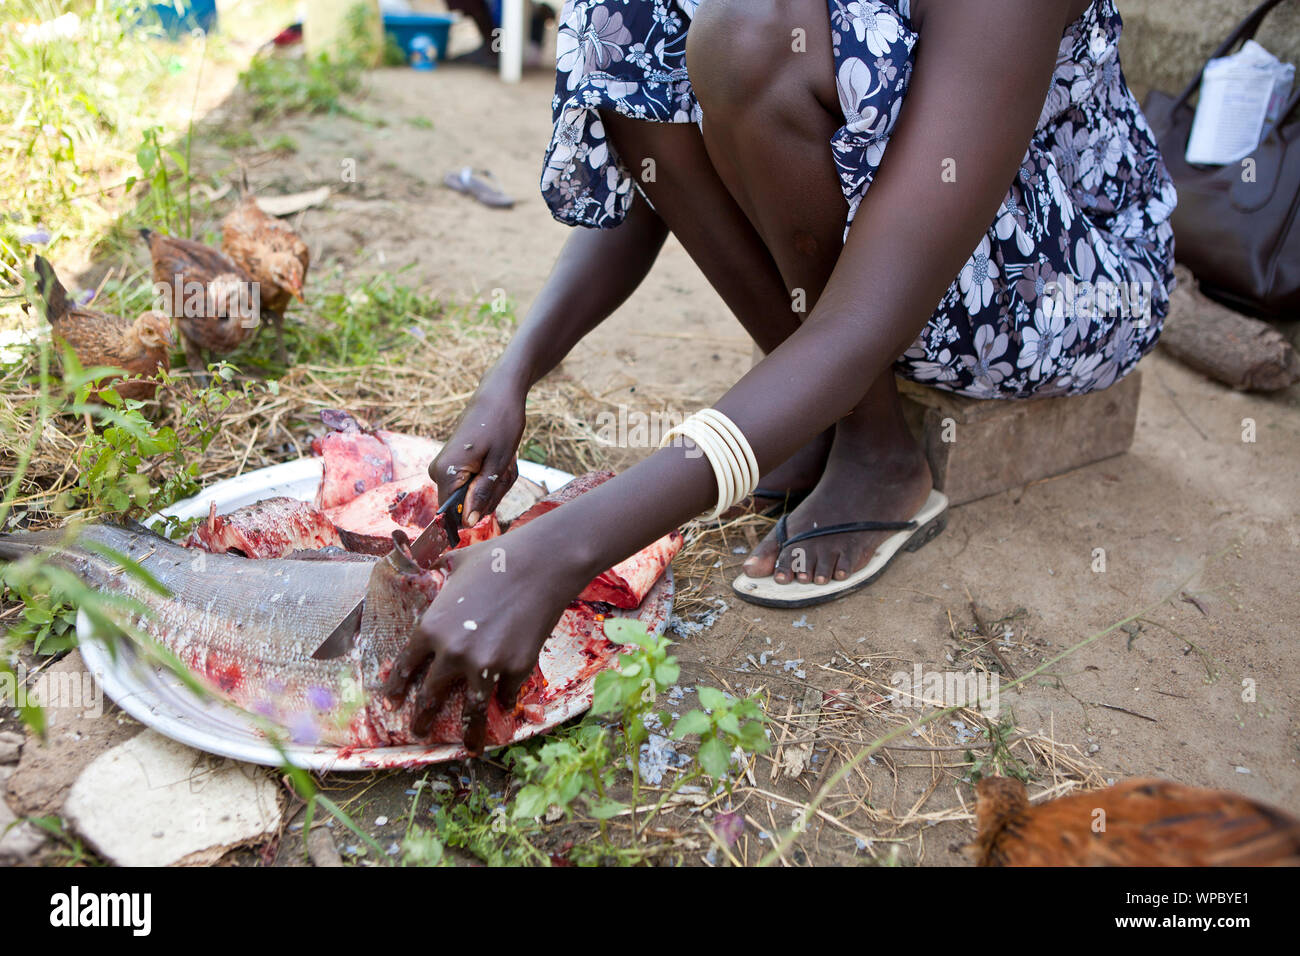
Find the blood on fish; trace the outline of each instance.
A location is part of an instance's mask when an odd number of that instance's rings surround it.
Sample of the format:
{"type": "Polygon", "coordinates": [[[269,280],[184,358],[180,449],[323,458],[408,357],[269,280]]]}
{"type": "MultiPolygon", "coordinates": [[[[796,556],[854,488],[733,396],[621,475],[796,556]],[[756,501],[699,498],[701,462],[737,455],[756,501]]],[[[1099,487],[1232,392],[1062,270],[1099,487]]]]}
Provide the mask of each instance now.
{"type": "Polygon", "coordinates": [[[243,677],[242,669],[236,661],[224,661],[210,652],[204,662],[203,672],[212,683],[224,693],[233,693],[241,684],[243,677]]]}

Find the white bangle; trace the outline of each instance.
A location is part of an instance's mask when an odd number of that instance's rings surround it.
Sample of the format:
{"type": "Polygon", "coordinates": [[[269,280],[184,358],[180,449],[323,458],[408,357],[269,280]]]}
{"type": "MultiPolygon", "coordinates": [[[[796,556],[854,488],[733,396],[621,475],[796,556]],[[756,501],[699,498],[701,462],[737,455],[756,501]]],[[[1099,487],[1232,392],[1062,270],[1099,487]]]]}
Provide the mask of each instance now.
{"type": "Polygon", "coordinates": [[[716,409],[712,408],[705,408],[696,413],[696,417],[705,421],[713,427],[729,444],[738,464],[742,490],[738,495],[736,503],[752,493],[759,483],[759,472],[756,456],[744,435],[731,419],[716,409]]]}
{"type": "Polygon", "coordinates": [[[712,512],[705,516],[706,521],[715,520],[750,494],[757,485],[759,476],[756,458],[744,435],[732,421],[716,409],[705,409],[688,418],[665,435],[661,445],[666,446],[678,437],[689,438],[709,461],[719,488],[718,500],[712,512]]]}
{"type": "Polygon", "coordinates": [[[691,440],[710,463],[719,491],[716,507],[704,519],[710,521],[715,520],[730,507],[736,491],[736,481],[733,475],[731,454],[725,443],[714,431],[702,422],[690,417],[667,433],[664,438],[665,445],[678,436],[691,440]]]}

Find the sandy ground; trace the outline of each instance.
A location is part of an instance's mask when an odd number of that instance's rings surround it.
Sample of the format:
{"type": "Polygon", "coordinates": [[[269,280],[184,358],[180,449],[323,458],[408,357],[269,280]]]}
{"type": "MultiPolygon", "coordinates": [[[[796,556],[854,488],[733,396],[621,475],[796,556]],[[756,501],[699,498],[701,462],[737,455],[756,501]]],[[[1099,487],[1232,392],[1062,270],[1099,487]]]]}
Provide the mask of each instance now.
{"type": "MultiPolygon", "coordinates": [[[[945,534],[918,553],[902,557],[881,582],[855,597],[805,612],[763,610],[734,601],[727,584],[743,557],[729,548],[708,592],[728,605],[712,628],[678,646],[686,684],[696,679],[772,689],[781,710],[810,684],[828,690],[845,686],[844,671],[865,667],[880,681],[918,662],[928,669],[950,670],[974,601],[986,622],[1012,616],[999,649],[1009,667],[1022,674],[1092,633],[1174,594],[1130,631],[1115,631],[1000,701],[1019,727],[1079,748],[1106,779],[1148,774],[1236,790],[1300,812],[1300,692],[1297,687],[1300,556],[1300,392],[1261,397],[1232,393],[1156,353],[1142,364],[1145,379],[1136,440],[1128,455],[958,508],[945,534]],[[800,681],[781,666],[788,659],[803,659],[800,681]],[[1257,441],[1243,442],[1244,419],[1254,419],[1257,441]],[[754,669],[745,658],[765,652],[773,662],[754,669]],[[1096,548],[1106,549],[1106,571],[1093,571],[1096,548]]],[[[295,156],[259,158],[252,172],[259,189],[273,193],[329,184],[340,190],[325,207],[308,211],[301,224],[319,263],[335,262],[346,272],[410,268],[406,280],[460,299],[504,291],[524,308],[540,287],[568,230],[552,220],[536,189],[548,134],[552,78],[536,72],[509,88],[478,70],[444,67],[430,74],[390,69],[373,74],[364,110],[387,120],[382,128],[346,119],[295,119],[276,127],[300,143],[295,156]],[[519,203],[510,211],[490,210],[440,185],[444,173],[464,165],[490,169],[519,203]],[[357,182],[341,183],[339,170],[355,159],[357,182]]],[[[749,367],[750,347],[739,327],[679,246],[670,241],[650,278],[629,304],[578,348],[565,367],[597,393],[636,404],[647,392],[670,398],[682,409],[712,401],[749,367]]],[[[874,804],[905,810],[929,793],[928,810],[957,809],[970,792],[949,753],[932,751],[868,770],[874,804]]],[[[931,863],[958,862],[954,848],[970,837],[970,823],[955,822],[909,838],[902,858],[931,863]]],[[[853,856],[853,840],[829,832],[814,858],[827,863],[853,856]]],[[[397,819],[406,780],[388,787],[397,819]]],[[[782,791],[806,795],[813,781],[803,780],[782,791]]]]}

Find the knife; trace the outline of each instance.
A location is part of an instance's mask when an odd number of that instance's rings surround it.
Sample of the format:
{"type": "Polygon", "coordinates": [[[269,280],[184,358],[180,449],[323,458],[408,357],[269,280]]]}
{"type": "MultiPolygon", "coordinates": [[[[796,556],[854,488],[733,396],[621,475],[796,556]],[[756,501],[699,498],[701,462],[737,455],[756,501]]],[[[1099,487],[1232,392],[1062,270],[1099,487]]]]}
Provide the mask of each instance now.
{"type": "MultiPolygon", "coordinates": [[[[447,543],[445,548],[437,550],[449,550],[459,545],[465,499],[473,477],[455,490],[439,508],[436,514],[444,519],[440,524],[435,517],[411,544],[410,551],[417,561],[421,561],[421,556],[429,551],[439,538],[445,536],[447,543]]],[[[330,660],[344,655],[349,652],[359,631],[365,604],[364,596],[339,623],[311,655],[314,660],[330,660]]]]}

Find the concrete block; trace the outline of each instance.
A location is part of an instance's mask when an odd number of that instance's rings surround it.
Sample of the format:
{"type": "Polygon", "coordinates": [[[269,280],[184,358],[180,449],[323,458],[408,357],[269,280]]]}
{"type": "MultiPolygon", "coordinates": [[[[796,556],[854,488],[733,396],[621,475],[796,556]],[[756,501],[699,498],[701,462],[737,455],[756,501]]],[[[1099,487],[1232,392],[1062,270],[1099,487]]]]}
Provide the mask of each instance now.
{"type": "Polygon", "coordinates": [[[899,379],[905,416],[926,451],[937,487],[956,505],[992,495],[1118,455],[1129,449],[1134,435],[1140,391],[1140,373],[1135,371],[1109,389],[1084,395],[1015,401],[973,400],[899,379]]]}

